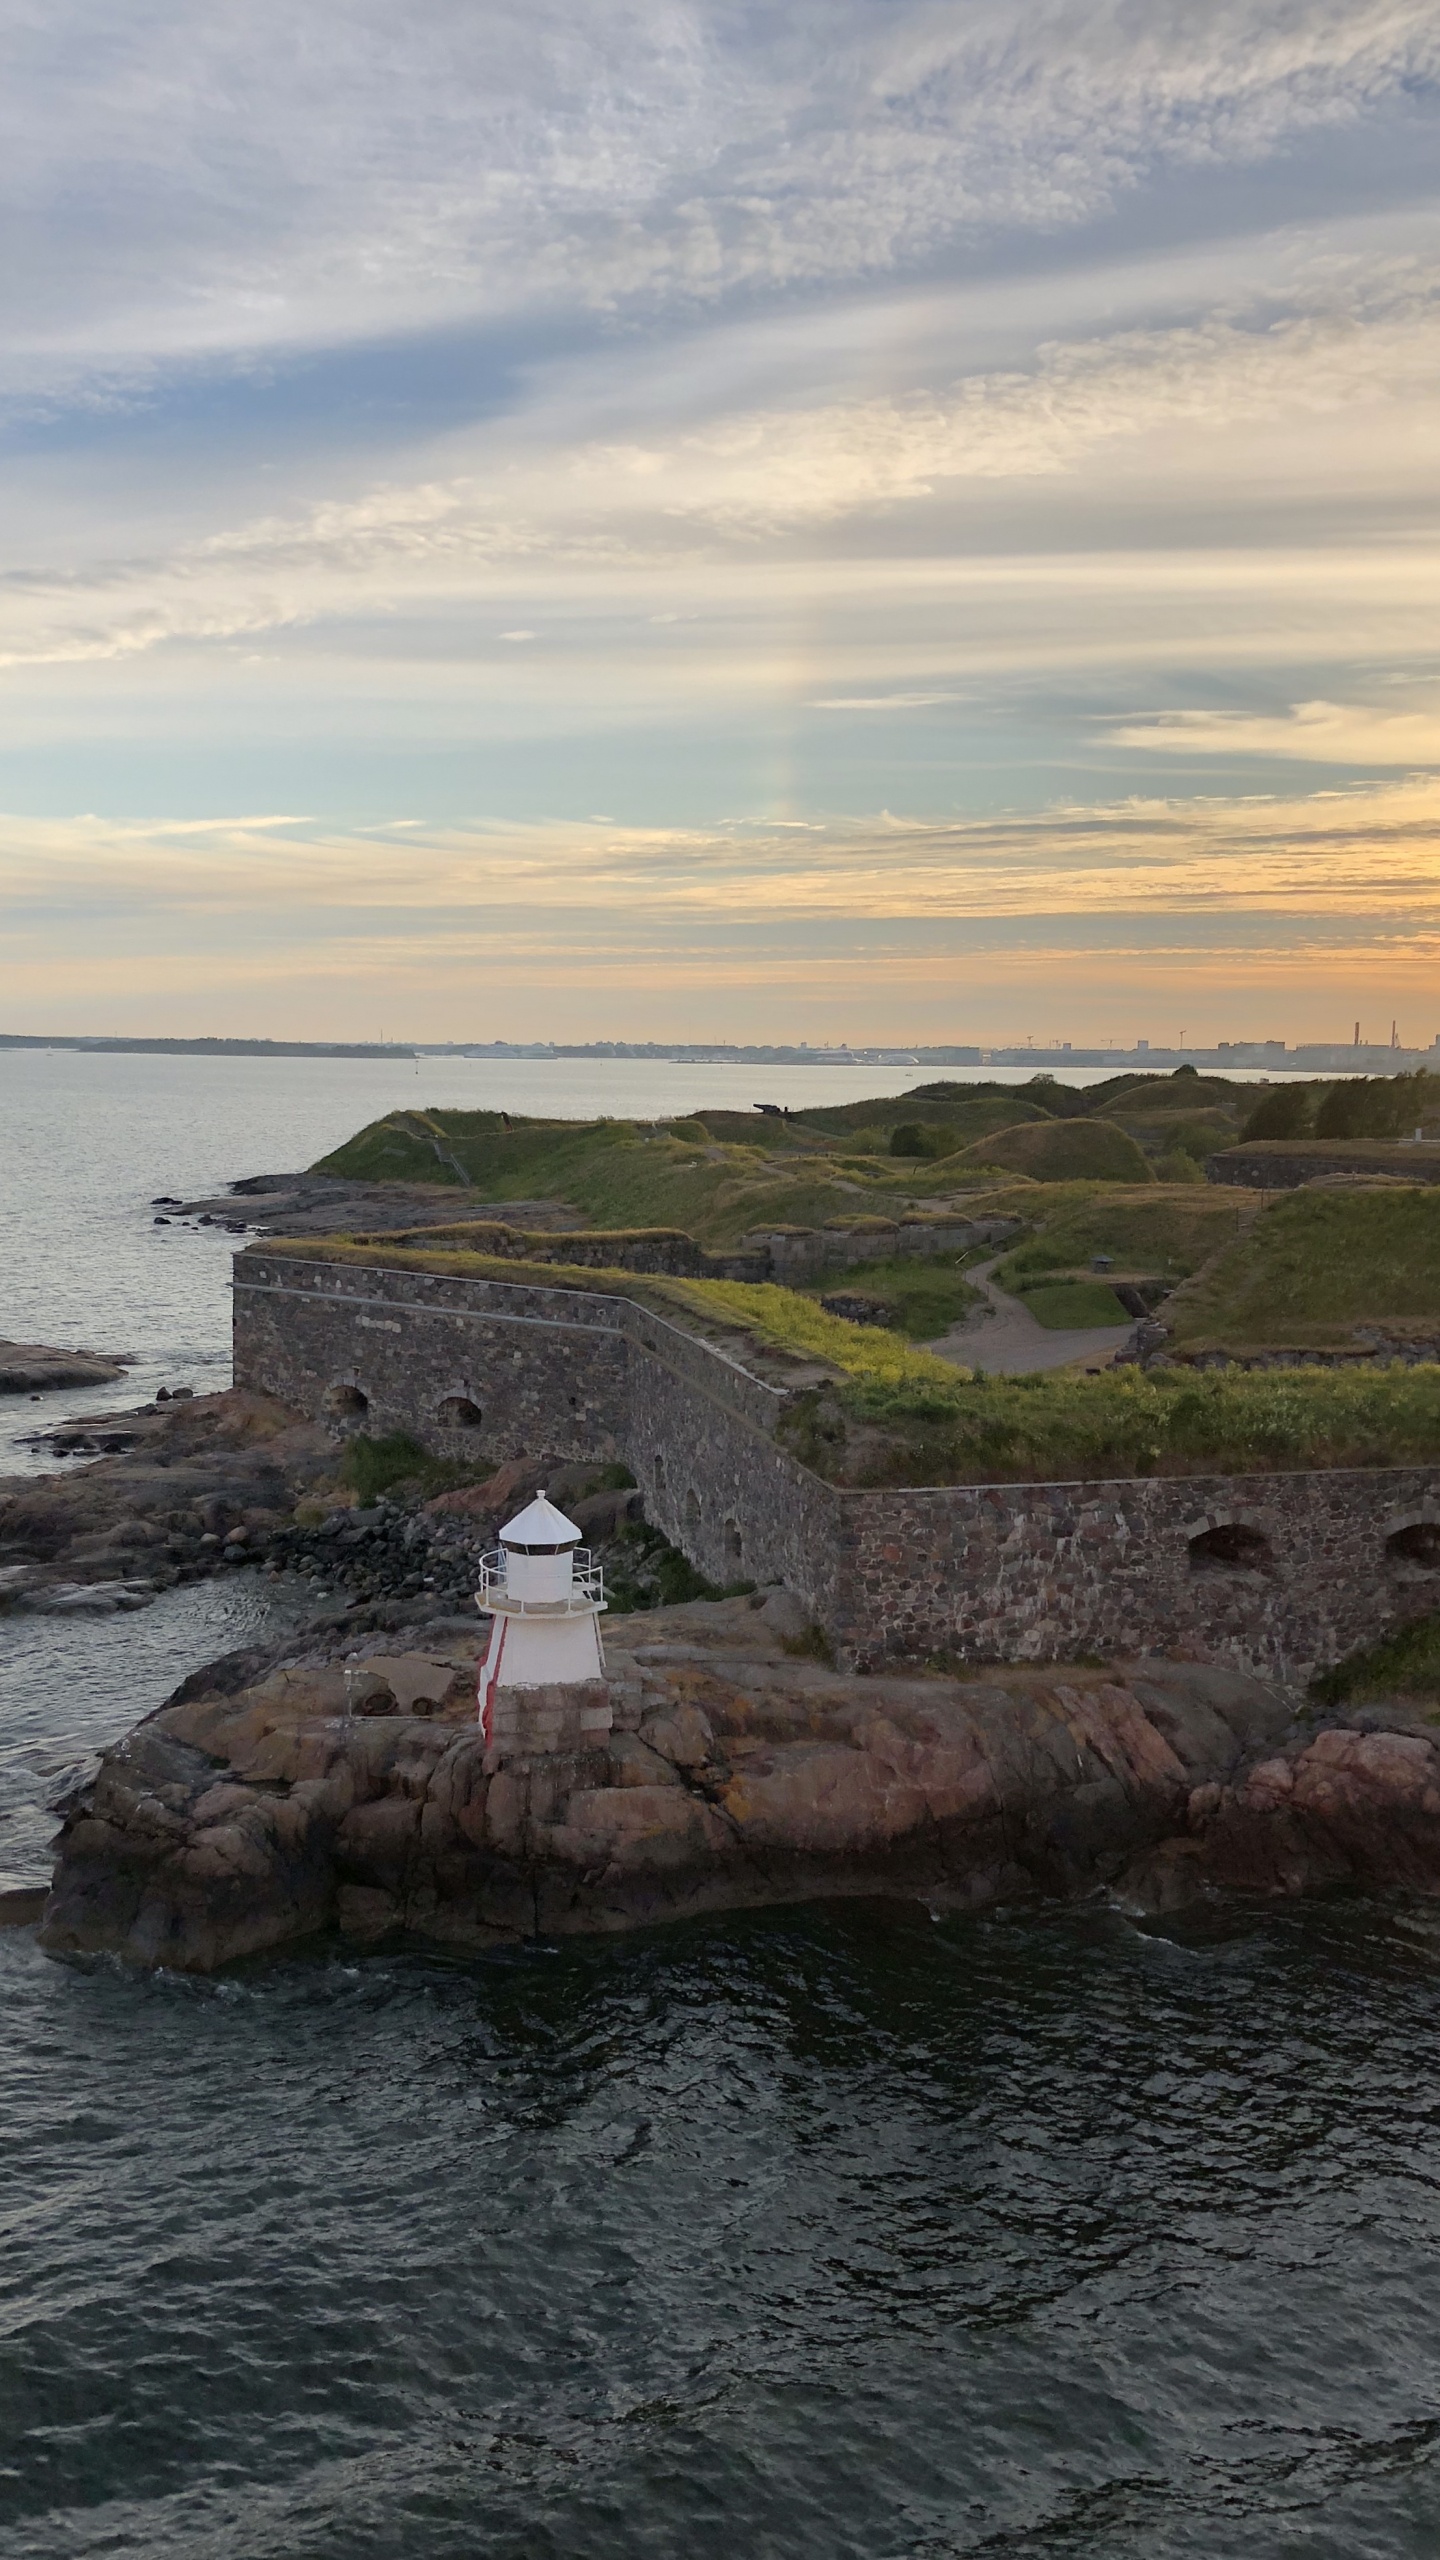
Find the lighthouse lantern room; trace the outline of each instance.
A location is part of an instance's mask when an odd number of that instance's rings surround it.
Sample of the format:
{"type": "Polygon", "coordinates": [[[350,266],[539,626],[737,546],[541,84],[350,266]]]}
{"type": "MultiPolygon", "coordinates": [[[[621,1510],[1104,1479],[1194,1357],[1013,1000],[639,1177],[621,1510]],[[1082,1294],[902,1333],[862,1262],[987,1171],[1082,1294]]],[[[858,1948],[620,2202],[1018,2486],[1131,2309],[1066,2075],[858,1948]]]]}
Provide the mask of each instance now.
{"type": "Polygon", "coordinates": [[[604,1661],[598,1619],[606,1607],[602,1573],[582,1544],[580,1529],[541,1494],[500,1531],[500,1545],[481,1559],[477,1605],[493,1622],[479,1681],[479,1720],[488,1742],[496,1690],[551,1688],[604,1680],[604,1661]]]}

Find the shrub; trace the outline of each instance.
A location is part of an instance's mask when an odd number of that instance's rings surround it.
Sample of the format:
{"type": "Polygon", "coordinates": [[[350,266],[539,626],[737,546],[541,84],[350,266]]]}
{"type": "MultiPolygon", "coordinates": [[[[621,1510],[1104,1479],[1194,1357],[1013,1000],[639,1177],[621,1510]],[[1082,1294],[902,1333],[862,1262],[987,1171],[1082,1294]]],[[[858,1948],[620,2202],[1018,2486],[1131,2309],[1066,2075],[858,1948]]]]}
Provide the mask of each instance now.
{"type": "Polygon", "coordinates": [[[1422,1070],[1413,1075],[1350,1079],[1332,1086],[1320,1104],[1315,1123],[1316,1137],[1333,1140],[1391,1138],[1418,1124],[1433,1107],[1436,1082],[1422,1070]]]}
{"type": "Polygon", "coordinates": [[[1278,1086],[1258,1102],[1247,1118],[1240,1132],[1241,1141],[1262,1140],[1279,1140],[1304,1136],[1308,1128],[1311,1100],[1310,1088],[1302,1085],[1278,1086]]]}
{"type": "Polygon", "coordinates": [[[1334,1705],[1399,1694],[1440,1697],[1440,1616],[1430,1614],[1410,1623],[1314,1678],[1310,1692],[1320,1704],[1334,1705]]]}
{"type": "Polygon", "coordinates": [[[906,1122],[898,1125],[891,1133],[888,1152],[894,1157],[928,1160],[939,1160],[953,1152],[959,1143],[956,1130],[939,1123],[906,1122]]]}
{"type": "Polygon", "coordinates": [[[379,1436],[356,1435],[348,1440],[339,1468],[340,1480],[355,1492],[362,1506],[370,1503],[400,1483],[411,1483],[426,1496],[484,1480],[494,1471],[492,1462],[484,1458],[463,1466],[438,1459],[407,1432],[397,1431],[379,1436]]]}

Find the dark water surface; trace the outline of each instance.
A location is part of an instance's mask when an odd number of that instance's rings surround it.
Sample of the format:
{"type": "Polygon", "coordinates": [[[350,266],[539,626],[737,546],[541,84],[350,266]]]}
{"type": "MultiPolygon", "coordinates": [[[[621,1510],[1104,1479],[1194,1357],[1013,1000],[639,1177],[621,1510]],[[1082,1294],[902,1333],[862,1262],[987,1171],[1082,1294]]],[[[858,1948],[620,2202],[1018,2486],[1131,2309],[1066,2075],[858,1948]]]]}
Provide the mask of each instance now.
{"type": "MultiPolygon", "coordinates": [[[[306,1951],[210,1984],[45,1960],[29,1931],[0,1932],[0,2560],[952,2560],[1433,2560],[1440,2547],[1440,1919],[1349,1905],[1220,1913],[1185,1937],[1144,1933],[1104,1910],[935,1924],[923,1911],[858,1903],[452,1963],[428,1954],[306,1951]]],[[[0,1122],[0,1328],[142,1351],[136,1383],[223,1377],[225,1246],[149,1223],[148,1195],[310,1156],[407,1092],[391,1070],[10,1058],[0,1122]]],[[[299,1605],[238,1575],[120,1619],[0,1621],[0,1869],[43,1871],[49,1794],[197,1662],[282,1622],[299,1605]]],[[[619,1077],[600,1104],[583,1107],[642,1108],[619,1077]]]]}
{"type": "Polygon", "coordinates": [[[1113,1914],[933,1923],[925,1913],[864,1906],[746,1918],[476,1963],[319,1951],[214,1984],[47,1963],[23,1934],[0,1941],[7,2171],[0,2398],[4,2555],[177,2554],[188,2560],[741,2553],[763,2560],[1011,2555],[1432,2555],[1440,2535],[1440,2221],[1434,1928],[1353,1906],[1239,1916],[1187,1945],[1141,1934],[1113,1914]]]}

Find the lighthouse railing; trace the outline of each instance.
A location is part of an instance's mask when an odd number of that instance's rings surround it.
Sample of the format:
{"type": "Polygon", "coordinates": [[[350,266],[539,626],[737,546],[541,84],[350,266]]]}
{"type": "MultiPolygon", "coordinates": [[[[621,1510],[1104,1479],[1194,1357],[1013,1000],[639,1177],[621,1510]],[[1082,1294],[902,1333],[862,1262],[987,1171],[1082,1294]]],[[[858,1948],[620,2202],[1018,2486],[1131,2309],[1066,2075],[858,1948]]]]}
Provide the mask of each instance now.
{"type": "Polygon", "coordinates": [[[539,1617],[553,1617],[605,1607],[603,1568],[595,1563],[592,1551],[582,1546],[573,1550],[571,1590],[563,1599],[543,1599],[517,1595],[509,1587],[507,1571],[507,1551],[501,1546],[484,1553],[479,1560],[479,1583],[476,1596],[481,1612],[500,1608],[511,1614],[539,1617]]]}

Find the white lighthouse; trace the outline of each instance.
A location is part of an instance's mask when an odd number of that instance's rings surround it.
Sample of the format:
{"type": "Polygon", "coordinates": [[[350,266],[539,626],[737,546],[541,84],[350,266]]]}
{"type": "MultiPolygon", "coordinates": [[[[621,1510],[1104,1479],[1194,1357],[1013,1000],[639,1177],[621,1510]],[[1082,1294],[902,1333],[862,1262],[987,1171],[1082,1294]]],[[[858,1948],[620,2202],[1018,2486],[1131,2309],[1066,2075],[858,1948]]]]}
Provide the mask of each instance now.
{"type": "Polygon", "coordinates": [[[605,1666],[598,1620],[606,1606],[602,1574],[581,1542],[581,1530],[541,1494],[500,1531],[500,1545],[481,1559],[478,1606],[493,1622],[478,1682],[479,1721],[486,1743],[545,1749],[562,1748],[581,1727],[608,1730],[611,1718],[604,1688],[605,1666]],[[510,1692],[547,1692],[526,1715],[523,1700],[509,1700],[510,1692]],[[572,1693],[584,1685],[589,1698],[555,1699],[557,1689],[572,1693]],[[496,1719],[497,1693],[504,1690],[510,1711],[496,1719]]]}

